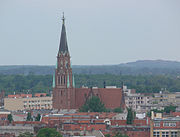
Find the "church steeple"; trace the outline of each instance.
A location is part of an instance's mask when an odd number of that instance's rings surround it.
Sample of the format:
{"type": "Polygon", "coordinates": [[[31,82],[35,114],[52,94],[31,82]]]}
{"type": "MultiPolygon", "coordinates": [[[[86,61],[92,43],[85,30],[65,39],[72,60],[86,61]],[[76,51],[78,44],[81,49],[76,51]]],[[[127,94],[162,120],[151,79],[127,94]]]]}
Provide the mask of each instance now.
{"type": "Polygon", "coordinates": [[[70,55],[68,49],[66,33],[65,26],[65,20],[64,15],[63,13],[62,23],[62,27],[60,41],[59,49],[57,59],[56,73],[55,78],[56,82],[55,83],[55,87],[68,88],[73,87],[72,76],[72,70],[70,60],[70,55]]]}
{"type": "Polygon", "coordinates": [[[60,109],[69,109],[74,107],[75,103],[75,95],[74,89],[75,91],[74,85],[72,71],[70,59],[70,55],[68,49],[66,33],[65,24],[65,20],[64,15],[63,13],[62,24],[62,28],[61,32],[59,49],[57,57],[57,63],[55,73],[55,75],[53,79],[53,108],[60,109]]]}
{"type": "Polygon", "coordinates": [[[58,55],[60,55],[60,53],[69,53],[68,48],[67,39],[66,35],[65,22],[64,14],[63,12],[62,22],[63,20],[61,33],[60,42],[58,55]]]}

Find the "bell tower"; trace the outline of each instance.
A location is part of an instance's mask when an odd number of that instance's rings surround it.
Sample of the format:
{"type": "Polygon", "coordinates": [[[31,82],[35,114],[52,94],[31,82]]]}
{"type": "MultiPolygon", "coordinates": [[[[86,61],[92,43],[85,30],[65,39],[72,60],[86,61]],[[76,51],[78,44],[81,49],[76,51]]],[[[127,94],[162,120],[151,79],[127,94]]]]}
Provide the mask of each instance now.
{"type": "Polygon", "coordinates": [[[70,55],[68,49],[67,39],[65,25],[65,20],[64,15],[63,13],[62,23],[62,27],[60,40],[59,49],[57,56],[57,62],[56,67],[55,74],[53,77],[53,108],[56,109],[70,109],[74,108],[75,97],[75,93],[73,81],[72,71],[70,59],[70,55]]]}

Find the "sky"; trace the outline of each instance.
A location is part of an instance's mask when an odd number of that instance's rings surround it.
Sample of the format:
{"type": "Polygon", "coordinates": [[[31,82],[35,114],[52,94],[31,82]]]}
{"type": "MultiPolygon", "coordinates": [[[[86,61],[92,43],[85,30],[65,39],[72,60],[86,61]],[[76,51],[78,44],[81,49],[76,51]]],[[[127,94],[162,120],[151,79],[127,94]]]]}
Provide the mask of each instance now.
{"type": "Polygon", "coordinates": [[[0,65],[52,65],[56,64],[56,57],[59,46],[60,35],[62,24],[62,12],[64,12],[66,20],[65,22],[69,49],[73,66],[74,65],[100,65],[117,64],[131,62],[139,60],[153,60],[160,59],[165,60],[180,61],[180,0],[0,0],[0,65]]]}

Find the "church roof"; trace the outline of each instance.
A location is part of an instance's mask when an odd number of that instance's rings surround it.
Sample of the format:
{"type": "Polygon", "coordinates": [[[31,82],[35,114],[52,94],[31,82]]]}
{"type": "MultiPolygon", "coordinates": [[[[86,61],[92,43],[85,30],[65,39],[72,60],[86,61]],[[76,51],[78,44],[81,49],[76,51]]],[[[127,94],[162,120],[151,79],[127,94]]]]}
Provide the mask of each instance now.
{"type": "Polygon", "coordinates": [[[59,53],[64,53],[68,52],[67,38],[66,35],[65,23],[65,19],[63,14],[62,22],[63,20],[61,33],[60,42],[59,49],[59,53]]]}

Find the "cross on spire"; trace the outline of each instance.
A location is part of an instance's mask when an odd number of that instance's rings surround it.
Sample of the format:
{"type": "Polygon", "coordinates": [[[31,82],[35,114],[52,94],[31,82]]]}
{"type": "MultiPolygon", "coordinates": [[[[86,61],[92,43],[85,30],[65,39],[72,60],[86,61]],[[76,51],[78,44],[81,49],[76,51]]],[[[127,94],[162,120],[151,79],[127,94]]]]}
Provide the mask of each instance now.
{"type": "Polygon", "coordinates": [[[62,16],[63,25],[65,22],[64,11],[63,14],[63,18],[62,16]]]}

